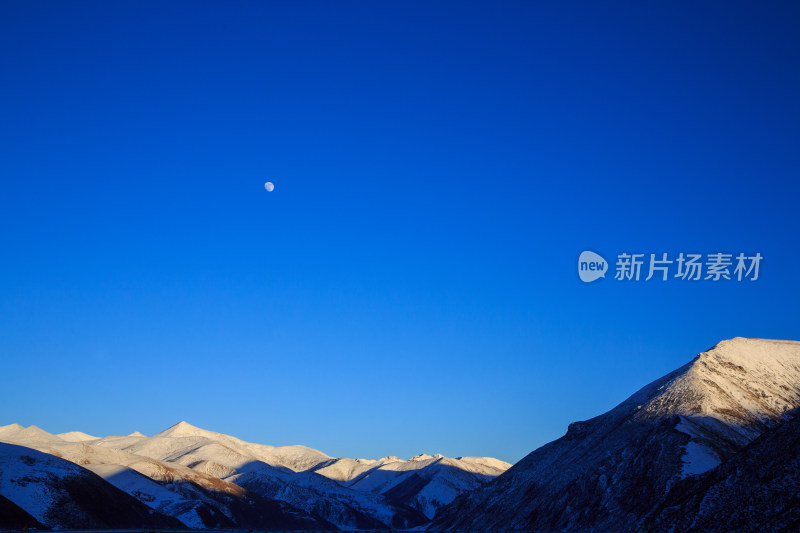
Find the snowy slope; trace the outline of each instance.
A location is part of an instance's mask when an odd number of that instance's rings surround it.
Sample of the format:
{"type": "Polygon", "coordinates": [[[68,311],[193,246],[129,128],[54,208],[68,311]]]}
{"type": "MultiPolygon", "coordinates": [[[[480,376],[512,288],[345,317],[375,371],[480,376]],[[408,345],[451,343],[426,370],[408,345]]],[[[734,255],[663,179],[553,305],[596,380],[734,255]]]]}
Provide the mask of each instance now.
{"type": "Polygon", "coordinates": [[[51,508],[60,498],[58,480],[71,477],[83,477],[85,473],[82,468],[67,461],[37,453],[22,446],[0,444],[0,489],[0,493],[29,513],[42,523],[49,523],[48,514],[51,508]]]}
{"type": "Polygon", "coordinates": [[[300,445],[288,446],[273,446],[246,442],[237,438],[223,434],[198,428],[186,422],[181,422],[156,435],[152,438],[185,438],[194,440],[203,439],[221,444],[245,455],[255,457],[269,465],[288,468],[293,471],[305,471],[332,458],[317,450],[300,445]]]}
{"type": "Polygon", "coordinates": [[[24,445],[35,445],[64,444],[64,440],[33,425],[28,427],[24,427],[18,424],[12,424],[0,427],[0,442],[11,442],[24,445]]]}
{"type": "Polygon", "coordinates": [[[178,519],[186,526],[196,528],[207,527],[196,510],[200,502],[194,502],[188,499],[130,468],[118,465],[102,464],[86,464],[85,467],[118,488],[135,497],[150,507],[178,519]]]}
{"type": "Polygon", "coordinates": [[[666,497],[641,524],[641,528],[649,531],[690,530],[725,533],[732,531],[798,531],[800,524],[800,410],[793,410],[790,419],[779,426],[766,432],[719,467],[702,475],[684,479],[674,485],[666,497]]]}
{"type": "Polygon", "coordinates": [[[450,459],[438,454],[433,456],[422,454],[405,461],[394,457],[371,462],[363,462],[359,463],[349,459],[342,459],[316,472],[343,481],[348,481],[347,486],[356,490],[367,491],[384,495],[391,501],[408,505],[420,511],[429,519],[433,517],[438,509],[452,501],[455,497],[464,492],[481,486],[510,468],[510,464],[491,458],[450,459]]]}
{"type": "MultiPolygon", "coordinates": [[[[165,462],[126,451],[97,445],[100,441],[67,442],[36,427],[27,428],[14,425],[0,428],[0,440],[22,444],[81,465],[160,513],[176,518],[186,526],[199,528],[220,527],[230,528],[236,526],[246,527],[285,526],[296,522],[303,527],[318,527],[326,524],[312,520],[302,521],[303,513],[289,506],[282,508],[272,503],[266,503],[259,498],[258,504],[270,506],[273,510],[267,520],[249,509],[255,499],[239,486],[179,464],[165,462]]],[[[143,437],[131,437],[137,441],[143,437]]]]}
{"type": "Polygon", "coordinates": [[[83,438],[71,439],[77,432],[69,433],[67,439],[52,435],[34,426],[29,428],[14,425],[0,428],[0,440],[27,446],[81,465],[154,509],[176,518],[189,527],[204,527],[194,509],[203,505],[205,499],[196,484],[234,493],[243,492],[239,486],[219,487],[220,481],[214,478],[200,479],[199,475],[189,469],[181,470],[177,467],[117,450],[100,448],[88,445],[83,438]],[[182,484],[173,484],[181,493],[166,488],[167,482],[182,480],[182,484]],[[160,485],[156,480],[164,482],[160,485]]]}
{"type": "Polygon", "coordinates": [[[94,474],[75,464],[55,456],[43,453],[33,449],[8,443],[0,443],[0,494],[49,528],[125,528],[138,527],[167,528],[182,527],[180,522],[156,513],[134,498],[117,489],[94,474]]]}
{"type": "Polygon", "coordinates": [[[306,446],[273,446],[253,443],[181,422],[151,437],[135,432],[129,435],[98,438],[76,431],[55,436],[33,426],[27,428],[14,424],[0,428],[0,441],[16,443],[58,456],[84,466],[157,511],[176,518],[188,527],[229,527],[245,525],[238,513],[242,511],[241,502],[256,499],[279,502],[284,513],[323,521],[317,525],[364,529],[392,527],[404,528],[422,525],[442,506],[462,492],[480,486],[511,466],[497,459],[468,457],[456,459],[422,454],[407,461],[394,457],[385,457],[379,460],[334,458],[306,446]]]}
{"type": "Polygon", "coordinates": [[[314,469],[315,472],[330,479],[342,482],[347,482],[371,470],[389,462],[400,461],[398,457],[386,457],[378,460],[362,459],[339,458],[319,464],[314,469]]]}
{"type": "Polygon", "coordinates": [[[563,437],[536,450],[489,484],[457,499],[437,516],[434,527],[442,529],[576,529],[635,530],[637,522],[658,502],[673,485],[688,477],[705,472],[730,458],[764,432],[779,425],[788,411],[800,405],[800,342],[736,338],[721,342],[686,365],[643,388],[609,412],[590,420],[571,424],[563,437]]]}
{"type": "Polygon", "coordinates": [[[379,496],[350,489],[310,470],[321,463],[331,461],[330,457],[316,450],[302,446],[277,447],[246,442],[230,436],[194,427],[187,423],[182,422],[152,437],[107,437],[93,444],[98,447],[123,451],[174,465],[179,465],[235,484],[269,499],[278,500],[299,508],[310,514],[320,516],[339,527],[354,528],[378,528],[397,524],[403,527],[417,525],[424,522],[424,518],[379,496]]]}
{"type": "Polygon", "coordinates": [[[268,515],[287,527],[295,523],[307,528],[337,527],[351,529],[408,528],[423,525],[443,506],[465,491],[481,486],[511,466],[494,458],[469,457],[454,459],[423,454],[405,461],[395,457],[385,457],[379,460],[334,458],[306,446],[273,446],[253,443],[181,422],[151,437],[135,432],[127,436],[96,437],[77,431],[53,435],[34,426],[24,427],[16,424],[0,427],[0,441],[22,445],[81,465],[158,512],[175,518],[190,528],[272,527],[278,522],[263,522],[265,515],[251,512],[256,501],[259,509],[272,509],[268,515]]]}
{"type": "Polygon", "coordinates": [[[93,440],[99,439],[98,438],[79,431],[73,431],[71,432],[57,434],[56,436],[65,441],[70,442],[79,442],[93,440]]]}

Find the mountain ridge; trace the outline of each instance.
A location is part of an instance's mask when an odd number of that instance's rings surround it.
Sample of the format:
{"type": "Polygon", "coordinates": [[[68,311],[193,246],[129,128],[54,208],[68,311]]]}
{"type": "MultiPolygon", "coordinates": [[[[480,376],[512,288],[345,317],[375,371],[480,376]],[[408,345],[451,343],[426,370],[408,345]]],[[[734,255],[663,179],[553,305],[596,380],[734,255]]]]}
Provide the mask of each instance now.
{"type": "MultiPolygon", "coordinates": [[[[0,446],[18,446],[6,457],[30,457],[43,491],[53,491],[66,506],[74,498],[83,498],[84,525],[108,519],[88,506],[74,479],[85,479],[95,493],[108,484],[117,490],[114,505],[127,501],[141,512],[143,503],[164,520],[192,528],[329,529],[535,530],[668,531],[700,525],[711,531],[746,529],[750,523],[763,525],[763,530],[790,530],[800,522],[800,477],[795,474],[800,463],[797,436],[800,422],[800,342],[737,337],[719,342],[673,371],[645,385],[610,410],[595,417],[569,424],[565,435],[529,453],[514,466],[494,458],[420,453],[405,460],[392,455],[376,459],[333,457],[303,445],[279,446],[254,443],[180,422],[150,437],[135,431],[127,436],[96,437],[77,431],[53,435],[36,426],[9,425],[0,427],[0,446]]],[[[49,516],[34,508],[18,478],[3,476],[0,468],[0,503],[17,517],[59,527],[76,526],[65,515],[49,516]]]]}
{"type": "Polygon", "coordinates": [[[591,419],[570,423],[564,436],[533,451],[497,478],[482,487],[458,497],[435,518],[433,529],[538,529],[545,530],[580,529],[635,530],[638,522],[675,483],[687,477],[703,474],[729,459],[764,432],[781,425],[787,412],[800,406],[800,342],[737,338],[724,341],[699,354],[688,363],[643,387],[609,411],[591,419]]]}
{"type": "Polygon", "coordinates": [[[143,498],[153,509],[178,519],[187,527],[234,527],[244,525],[225,519],[240,502],[258,499],[285,505],[311,520],[319,520],[330,527],[378,529],[388,527],[406,528],[422,525],[443,505],[462,492],[481,485],[511,466],[494,458],[449,459],[440,454],[421,454],[405,460],[390,455],[379,460],[335,458],[303,445],[276,446],[247,442],[232,436],[203,429],[182,420],[149,438],[136,431],[128,436],[96,437],[77,431],[53,435],[35,426],[26,428],[18,424],[0,427],[0,441],[12,442],[80,464],[129,494],[143,498]],[[424,471],[415,484],[408,483],[408,477],[424,471]],[[403,490],[395,489],[403,483],[403,490]]]}

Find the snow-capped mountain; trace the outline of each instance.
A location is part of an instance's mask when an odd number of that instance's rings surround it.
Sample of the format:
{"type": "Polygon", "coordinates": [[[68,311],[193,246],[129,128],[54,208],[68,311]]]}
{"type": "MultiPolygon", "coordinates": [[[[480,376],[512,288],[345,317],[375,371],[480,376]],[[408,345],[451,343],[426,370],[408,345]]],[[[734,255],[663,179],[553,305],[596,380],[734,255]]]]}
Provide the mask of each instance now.
{"type": "Polygon", "coordinates": [[[98,438],[79,431],[74,431],[70,432],[58,434],[56,436],[65,441],[70,442],[81,442],[94,440],[98,439],[98,438]]]}
{"type": "Polygon", "coordinates": [[[0,494],[3,498],[3,522],[9,520],[15,522],[8,526],[63,528],[168,528],[183,527],[178,520],[156,512],[137,499],[110,485],[97,475],[74,463],[27,447],[0,442],[0,494]],[[15,513],[13,517],[4,516],[6,512],[15,513]],[[36,522],[27,522],[31,516],[36,522]]]}
{"type": "Polygon", "coordinates": [[[161,514],[177,519],[181,525],[194,528],[232,527],[330,527],[326,521],[313,518],[287,504],[267,500],[247,491],[239,486],[177,464],[171,464],[121,450],[91,445],[98,439],[73,442],[48,433],[34,426],[26,428],[13,424],[0,428],[0,441],[15,443],[77,464],[161,514]]]}
{"type": "Polygon", "coordinates": [[[800,453],[800,342],[737,338],[722,342],[675,371],[651,383],[608,412],[590,420],[570,424],[565,436],[532,452],[513,467],[497,459],[420,454],[407,460],[391,456],[375,460],[335,458],[305,446],[274,446],[252,443],[181,422],[151,437],[135,432],[127,436],[97,437],[76,431],[54,435],[34,426],[0,426],[0,527],[166,527],[266,529],[342,529],[541,530],[659,531],[700,529],[712,531],[751,530],[794,531],[800,523],[800,453]]]}
{"type": "Polygon", "coordinates": [[[591,420],[570,424],[565,436],[534,451],[492,482],[460,497],[436,516],[435,529],[495,530],[581,530],[593,528],[614,531],[641,529],[641,522],[681,480],[703,474],[731,458],[761,435],[779,426],[793,409],[800,407],[800,342],[737,338],[720,343],[681,368],[648,385],[610,411],[591,420]]]}
{"type": "Polygon", "coordinates": [[[497,459],[469,457],[454,459],[423,454],[406,461],[391,456],[378,460],[333,458],[317,450],[302,446],[272,446],[252,443],[181,422],[151,437],[135,432],[127,436],[95,437],[78,431],[54,435],[33,426],[27,428],[14,424],[0,428],[0,441],[24,446],[77,464],[148,506],[152,511],[177,519],[185,526],[196,528],[271,527],[307,529],[413,527],[427,523],[438,509],[464,491],[480,486],[511,466],[497,459]]]}
{"type": "Polygon", "coordinates": [[[338,459],[317,470],[319,474],[344,482],[350,488],[384,495],[391,501],[408,505],[420,511],[429,519],[443,506],[449,503],[460,494],[481,486],[510,468],[510,464],[491,458],[469,457],[451,459],[438,454],[433,456],[422,454],[405,461],[395,457],[386,457],[376,461],[338,459]]]}

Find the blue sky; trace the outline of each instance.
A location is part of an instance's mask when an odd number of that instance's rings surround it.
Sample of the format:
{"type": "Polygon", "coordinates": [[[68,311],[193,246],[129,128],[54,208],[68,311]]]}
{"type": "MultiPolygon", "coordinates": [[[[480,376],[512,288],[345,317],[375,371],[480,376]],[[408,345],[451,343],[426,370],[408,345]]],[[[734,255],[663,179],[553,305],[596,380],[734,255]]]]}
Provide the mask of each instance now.
{"type": "Polygon", "coordinates": [[[6,2],[0,4],[0,222],[3,232],[0,272],[0,423],[35,424],[53,432],[80,430],[95,434],[155,433],[180,420],[266,444],[306,444],[336,456],[487,455],[513,461],[565,432],[567,423],[599,414],[720,340],[736,336],[798,339],[798,177],[800,169],[800,10],[795,3],[725,3],[455,2],[6,2]],[[588,248],[613,261],[619,252],[761,253],[764,257],[757,282],[580,282],[576,257],[588,248]]]}

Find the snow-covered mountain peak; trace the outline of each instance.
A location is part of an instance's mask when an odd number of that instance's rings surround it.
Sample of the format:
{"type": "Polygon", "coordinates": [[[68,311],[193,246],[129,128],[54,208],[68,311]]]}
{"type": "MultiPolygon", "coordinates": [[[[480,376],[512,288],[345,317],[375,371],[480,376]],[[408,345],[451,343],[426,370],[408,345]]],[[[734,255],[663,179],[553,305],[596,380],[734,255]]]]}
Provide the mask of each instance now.
{"type": "Polygon", "coordinates": [[[78,431],[71,431],[73,432],[62,433],[55,435],[65,441],[70,442],[79,442],[93,440],[97,440],[100,438],[78,431]]]}
{"type": "Polygon", "coordinates": [[[199,428],[181,420],[180,422],[155,435],[155,437],[215,437],[220,435],[220,434],[199,428]]]}
{"type": "Polygon", "coordinates": [[[0,440],[8,442],[15,442],[33,444],[37,444],[53,442],[64,442],[60,438],[34,425],[24,427],[18,424],[11,424],[0,428],[0,440]]]}
{"type": "Polygon", "coordinates": [[[24,429],[24,426],[16,423],[14,423],[4,426],[0,426],[0,438],[6,434],[12,434],[24,429]]]}
{"type": "Polygon", "coordinates": [[[496,469],[500,471],[504,471],[508,469],[512,466],[510,463],[491,457],[474,457],[468,456],[455,458],[463,463],[469,463],[483,466],[496,469]]]}
{"type": "Polygon", "coordinates": [[[800,348],[800,341],[735,337],[735,338],[721,341],[709,350],[698,355],[700,359],[713,358],[719,360],[742,365],[746,368],[762,368],[781,369],[787,366],[796,368],[800,362],[798,355],[800,348]]]}
{"type": "Polygon", "coordinates": [[[709,350],[700,354],[690,363],[646,387],[622,405],[635,411],[634,419],[664,418],[675,415],[719,420],[733,426],[748,426],[776,419],[800,403],[800,342],[739,338],[719,342],[709,350]]]}
{"type": "MultiPolygon", "coordinates": [[[[782,426],[800,406],[800,342],[736,337],[721,342],[674,371],[645,386],[610,411],[588,420],[571,423],[565,436],[536,449],[487,486],[469,492],[437,517],[433,530],[510,530],[631,531],[671,529],[641,527],[638,521],[652,509],[653,502],[671,490],[733,458],[761,436],[782,426]]],[[[725,531],[731,528],[711,528],[716,531],[725,531]]]]}

